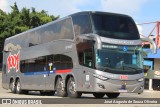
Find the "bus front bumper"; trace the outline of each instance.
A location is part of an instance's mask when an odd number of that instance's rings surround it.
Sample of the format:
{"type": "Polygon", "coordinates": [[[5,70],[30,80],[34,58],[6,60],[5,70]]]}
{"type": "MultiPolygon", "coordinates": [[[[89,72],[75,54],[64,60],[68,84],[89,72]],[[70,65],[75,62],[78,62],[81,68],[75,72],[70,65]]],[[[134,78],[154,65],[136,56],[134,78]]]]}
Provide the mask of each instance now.
{"type": "Polygon", "coordinates": [[[125,80],[127,81],[115,80],[110,80],[106,81],[98,80],[95,85],[94,92],[106,92],[121,93],[142,93],[144,89],[144,81],[140,82],[133,80],[134,81],[128,80],[129,81],[125,80]]]}

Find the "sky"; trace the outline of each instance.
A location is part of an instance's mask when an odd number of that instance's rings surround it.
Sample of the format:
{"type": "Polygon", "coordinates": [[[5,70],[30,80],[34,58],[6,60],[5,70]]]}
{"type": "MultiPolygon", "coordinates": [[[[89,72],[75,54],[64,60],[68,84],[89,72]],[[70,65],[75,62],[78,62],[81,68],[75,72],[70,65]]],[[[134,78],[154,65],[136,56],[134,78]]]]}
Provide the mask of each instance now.
{"type": "MultiPolygon", "coordinates": [[[[129,15],[134,19],[136,23],[140,24],[141,23],[151,22],[160,21],[160,0],[0,0],[0,9],[1,9],[6,12],[10,12],[11,10],[10,6],[14,4],[14,2],[16,2],[20,10],[21,9],[24,7],[28,8],[35,7],[36,10],[39,11],[43,10],[47,11],[49,15],[53,15],[63,17],[68,15],[71,14],[82,11],[101,11],[108,12],[125,14],[129,15]]],[[[144,25],[138,26],[139,30],[139,32],[146,36],[148,36],[152,30],[154,28],[155,24],[151,24],[147,25],[144,25]]]]}

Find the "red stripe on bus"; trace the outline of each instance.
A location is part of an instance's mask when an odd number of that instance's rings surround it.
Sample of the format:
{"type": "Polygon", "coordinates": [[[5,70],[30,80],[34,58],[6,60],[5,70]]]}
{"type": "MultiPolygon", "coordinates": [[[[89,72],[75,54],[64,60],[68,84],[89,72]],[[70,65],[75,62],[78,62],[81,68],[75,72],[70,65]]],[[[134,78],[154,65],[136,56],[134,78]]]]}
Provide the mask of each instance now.
{"type": "Polygon", "coordinates": [[[71,72],[71,69],[68,69],[64,70],[56,70],[56,73],[67,73],[71,72]]]}

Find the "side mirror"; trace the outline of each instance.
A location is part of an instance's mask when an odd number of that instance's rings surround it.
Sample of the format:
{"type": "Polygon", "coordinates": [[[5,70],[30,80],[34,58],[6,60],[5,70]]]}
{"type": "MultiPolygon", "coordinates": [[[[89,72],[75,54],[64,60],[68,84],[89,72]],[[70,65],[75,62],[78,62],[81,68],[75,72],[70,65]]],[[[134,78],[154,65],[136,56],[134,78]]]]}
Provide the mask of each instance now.
{"type": "Polygon", "coordinates": [[[148,38],[141,38],[141,41],[144,42],[148,42],[152,44],[153,46],[153,53],[156,54],[157,52],[157,45],[156,44],[152,39],[148,38]]]}

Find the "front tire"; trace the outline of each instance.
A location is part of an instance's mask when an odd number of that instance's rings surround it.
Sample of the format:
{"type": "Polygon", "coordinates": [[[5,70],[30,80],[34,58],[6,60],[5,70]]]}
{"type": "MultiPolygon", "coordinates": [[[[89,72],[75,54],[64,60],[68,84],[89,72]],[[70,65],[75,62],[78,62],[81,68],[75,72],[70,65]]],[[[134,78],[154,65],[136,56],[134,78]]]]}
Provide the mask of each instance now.
{"type": "Polygon", "coordinates": [[[67,92],[69,97],[76,98],[80,98],[82,94],[81,92],[77,92],[76,90],[76,86],[75,81],[73,77],[72,77],[68,80],[67,87],[67,92]]]}
{"type": "Polygon", "coordinates": [[[56,83],[56,91],[58,96],[62,97],[66,97],[67,95],[67,91],[63,84],[63,82],[62,78],[58,78],[57,82],[56,83]]]}
{"type": "Polygon", "coordinates": [[[103,98],[105,95],[105,93],[93,93],[93,96],[96,98],[103,98]]]}
{"type": "Polygon", "coordinates": [[[106,93],[106,95],[110,98],[116,98],[121,94],[119,93],[106,93]]]}

